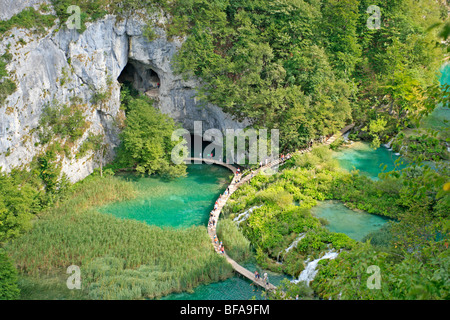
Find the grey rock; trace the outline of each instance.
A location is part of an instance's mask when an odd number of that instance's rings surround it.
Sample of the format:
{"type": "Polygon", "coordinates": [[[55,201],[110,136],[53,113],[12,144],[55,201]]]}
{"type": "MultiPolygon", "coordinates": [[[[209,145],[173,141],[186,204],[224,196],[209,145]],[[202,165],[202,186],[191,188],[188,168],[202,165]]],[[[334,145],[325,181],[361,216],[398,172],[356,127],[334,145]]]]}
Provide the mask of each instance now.
{"type": "Polygon", "coordinates": [[[51,2],[48,0],[0,0],[0,20],[9,20],[13,16],[21,12],[26,8],[31,7],[38,9],[41,4],[48,4],[51,2]]]}
{"type": "MultiPolygon", "coordinates": [[[[178,122],[188,130],[193,131],[194,121],[202,121],[204,130],[216,128],[223,132],[229,128],[238,129],[248,125],[247,120],[241,123],[234,120],[218,107],[210,104],[202,106],[196,98],[196,89],[201,83],[196,79],[185,80],[173,71],[172,61],[183,40],[168,41],[164,29],[153,26],[159,37],[150,43],[143,35],[144,20],[136,15],[123,20],[109,14],[101,20],[88,24],[85,33],[79,34],[76,30],[54,27],[44,35],[37,35],[25,30],[14,29],[0,44],[0,54],[5,53],[7,44],[11,44],[9,51],[13,56],[13,60],[7,67],[18,88],[0,108],[0,166],[3,171],[9,171],[14,167],[24,167],[37,155],[45,150],[45,146],[40,145],[36,131],[43,108],[54,100],[62,104],[69,104],[71,96],[81,98],[84,114],[90,126],[83,136],[71,149],[75,153],[91,131],[93,134],[104,133],[108,151],[104,162],[112,160],[115,148],[119,145],[119,120],[125,116],[120,108],[120,84],[118,80],[125,68],[130,71],[129,78],[137,88],[155,98],[155,106],[178,122]],[[110,96],[107,101],[94,106],[90,101],[96,92],[109,92],[110,96]],[[19,38],[26,42],[25,46],[20,43],[19,38]],[[160,82],[160,89],[156,88],[156,82],[160,82]]],[[[74,182],[88,176],[97,165],[92,152],[81,159],[62,158],[62,171],[74,182]]],[[[160,19],[155,16],[152,21],[160,19]]],[[[19,1],[23,6],[25,1],[19,1]]]]}

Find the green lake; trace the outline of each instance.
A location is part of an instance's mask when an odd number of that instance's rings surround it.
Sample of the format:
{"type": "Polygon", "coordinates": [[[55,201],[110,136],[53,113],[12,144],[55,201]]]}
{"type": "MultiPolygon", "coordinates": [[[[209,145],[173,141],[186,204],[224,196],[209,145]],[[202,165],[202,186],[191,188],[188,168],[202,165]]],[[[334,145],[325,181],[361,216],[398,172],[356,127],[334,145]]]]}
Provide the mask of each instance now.
{"type": "MultiPolygon", "coordinates": [[[[369,143],[355,142],[353,144],[347,147],[343,147],[340,151],[334,152],[334,157],[338,160],[341,167],[349,171],[355,170],[359,170],[360,174],[365,175],[375,180],[378,180],[378,174],[382,172],[388,172],[396,169],[396,162],[400,157],[389,149],[383,146],[376,149],[371,148],[369,143]]],[[[402,169],[405,165],[400,163],[403,160],[399,160],[397,169],[402,169]]]]}
{"type": "Polygon", "coordinates": [[[218,166],[204,164],[194,165],[187,166],[187,176],[168,181],[157,177],[139,177],[132,174],[117,176],[121,179],[129,180],[134,182],[140,194],[137,198],[132,200],[110,204],[99,209],[100,212],[111,214],[119,218],[133,219],[162,227],[171,227],[180,228],[202,225],[206,226],[209,218],[209,212],[213,209],[214,203],[221,193],[223,193],[228,185],[232,173],[228,169],[218,166]]]}
{"type": "MultiPolygon", "coordinates": [[[[223,281],[206,285],[199,285],[192,293],[186,292],[172,294],[162,298],[161,300],[247,300],[251,299],[262,300],[266,298],[261,294],[265,291],[264,290],[247,279],[240,275],[236,275],[223,281]]],[[[292,278],[288,276],[282,275],[266,270],[262,269],[254,263],[244,263],[243,266],[251,271],[259,270],[258,271],[261,275],[267,272],[269,281],[277,287],[280,283],[284,279],[292,280],[292,278]]]]}
{"type": "MultiPolygon", "coordinates": [[[[99,208],[100,212],[113,215],[119,218],[140,220],[149,224],[164,227],[184,228],[195,225],[207,225],[210,211],[213,209],[214,203],[220,194],[224,192],[231,180],[232,173],[227,169],[219,166],[203,164],[189,165],[187,169],[188,176],[168,181],[155,177],[140,177],[133,174],[118,175],[118,179],[124,179],[134,182],[139,192],[139,196],[134,200],[115,203],[99,208]]],[[[226,280],[206,285],[200,285],[192,292],[185,292],[172,294],[162,298],[165,300],[236,300],[263,299],[262,294],[263,290],[241,276],[236,275],[226,280]]],[[[271,283],[278,284],[285,276],[266,271],[251,262],[243,265],[252,271],[257,270],[261,273],[268,272],[271,283]]]]}
{"type": "Polygon", "coordinates": [[[324,218],[330,222],[326,227],[328,229],[332,232],[343,233],[355,240],[360,241],[368,234],[381,228],[388,220],[387,218],[367,213],[367,212],[356,210],[352,210],[348,208],[342,203],[338,201],[323,201],[311,209],[311,213],[317,217],[324,218]]]}
{"type": "MultiPolygon", "coordinates": [[[[147,223],[164,227],[188,227],[194,225],[207,225],[209,213],[218,197],[226,188],[230,180],[230,171],[222,167],[203,165],[188,165],[188,176],[171,181],[167,181],[157,178],[141,178],[130,175],[125,175],[120,178],[133,180],[141,192],[139,197],[132,201],[117,203],[101,208],[102,212],[111,214],[121,218],[136,219],[147,223]]],[[[345,233],[350,237],[359,241],[367,234],[382,227],[389,219],[355,210],[350,210],[338,201],[323,201],[312,209],[312,213],[329,221],[327,228],[333,232],[345,233]]],[[[351,146],[334,153],[334,157],[338,160],[341,167],[350,171],[356,168],[362,174],[374,179],[378,179],[378,174],[384,171],[390,171],[396,169],[396,160],[400,157],[384,146],[374,150],[367,143],[355,142],[351,146]]],[[[262,295],[263,290],[255,285],[248,279],[236,275],[226,280],[206,285],[200,285],[191,292],[185,292],[168,295],[162,300],[232,300],[265,299],[262,295]]],[[[254,263],[247,263],[243,265],[251,271],[258,270],[260,274],[267,272],[271,283],[278,285],[282,279],[293,280],[290,277],[263,270],[254,263]]],[[[447,65],[441,80],[450,84],[450,65],[447,65]]],[[[398,168],[405,167],[401,164],[398,168]]]]}

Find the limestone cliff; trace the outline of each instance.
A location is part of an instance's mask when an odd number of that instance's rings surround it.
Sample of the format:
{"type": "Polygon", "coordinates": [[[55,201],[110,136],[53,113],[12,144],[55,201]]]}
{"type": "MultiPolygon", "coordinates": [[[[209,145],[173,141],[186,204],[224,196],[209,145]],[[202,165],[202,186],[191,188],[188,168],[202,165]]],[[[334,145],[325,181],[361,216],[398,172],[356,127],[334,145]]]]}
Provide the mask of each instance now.
{"type": "MultiPolygon", "coordinates": [[[[81,139],[71,146],[71,150],[74,155],[89,133],[104,133],[108,151],[104,161],[111,160],[114,154],[113,150],[119,143],[120,124],[124,116],[120,108],[120,88],[119,77],[128,77],[140,89],[155,97],[159,109],[182,124],[185,129],[192,130],[194,121],[203,120],[203,129],[216,128],[223,130],[227,128],[239,128],[244,126],[235,121],[216,106],[210,105],[200,107],[195,98],[196,88],[200,83],[194,79],[184,81],[181,76],[174,74],[172,63],[174,55],[182,44],[182,40],[169,41],[163,29],[156,26],[165,23],[155,16],[152,20],[155,24],[154,29],[158,36],[154,41],[149,41],[143,35],[143,28],[146,23],[142,17],[137,14],[125,19],[110,15],[87,25],[87,29],[81,34],[56,25],[44,34],[36,34],[24,29],[13,29],[3,37],[0,47],[0,56],[8,50],[14,59],[6,66],[11,78],[17,85],[17,89],[0,108],[0,166],[4,172],[12,168],[26,165],[38,154],[45,151],[46,145],[41,145],[36,131],[43,108],[54,100],[66,105],[75,98],[82,108],[88,124],[88,128],[81,139]],[[104,99],[93,102],[93,96],[103,94],[104,99]],[[160,82],[160,88],[156,87],[156,82],[160,82]]],[[[61,156],[62,171],[67,174],[72,182],[82,179],[92,172],[96,164],[91,152],[82,158],[61,156]]],[[[3,13],[0,19],[7,19],[28,5],[34,5],[40,1],[18,1],[11,7],[12,13],[3,13]]]]}

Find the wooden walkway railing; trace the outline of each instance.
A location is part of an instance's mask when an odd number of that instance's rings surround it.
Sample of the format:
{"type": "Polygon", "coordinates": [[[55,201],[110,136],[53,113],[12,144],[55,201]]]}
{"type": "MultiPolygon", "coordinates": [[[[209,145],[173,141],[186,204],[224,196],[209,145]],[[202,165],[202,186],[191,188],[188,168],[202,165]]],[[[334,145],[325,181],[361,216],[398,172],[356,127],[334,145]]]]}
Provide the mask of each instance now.
{"type": "MultiPolygon", "coordinates": [[[[277,159],[261,167],[244,177],[240,174],[236,175],[237,169],[235,166],[214,159],[190,157],[185,159],[185,162],[190,163],[193,161],[200,162],[204,162],[208,164],[213,164],[220,165],[227,168],[233,172],[234,176],[230,184],[227,189],[228,191],[227,195],[221,195],[217,201],[218,206],[213,211],[212,218],[215,222],[214,226],[208,226],[208,233],[215,249],[219,254],[223,254],[219,250],[219,245],[214,240],[215,236],[217,237],[216,232],[216,228],[222,209],[231,195],[242,185],[258,174],[259,172],[278,165],[291,157],[288,157],[283,160],[277,159]]],[[[276,286],[270,283],[266,284],[263,278],[255,279],[254,273],[243,267],[225,253],[223,255],[232,266],[235,271],[252,281],[256,284],[268,290],[276,290],[276,286]]],[[[338,136],[338,134],[334,134],[322,144],[328,145],[334,142],[338,136]]],[[[340,132],[341,135],[353,128],[354,124],[345,127],[340,132]]],[[[312,148],[308,148],[296,151],[295,153],[301,153],[301,154],[310,152],[312,148]]]]}
{"type": "Polygon", "coordinates": [[[191,163],[192,161],[197,162],[204,162],[208,164],[214,164],[223,166],[227,168],[233,172],[234,173],[236,173],[237,169],[237,168],[232,165],[225,163],[222,161],[215,160],[210,158],[203,158],[193,157],[192,157],[185,158],[184,162],[191,163]]]}

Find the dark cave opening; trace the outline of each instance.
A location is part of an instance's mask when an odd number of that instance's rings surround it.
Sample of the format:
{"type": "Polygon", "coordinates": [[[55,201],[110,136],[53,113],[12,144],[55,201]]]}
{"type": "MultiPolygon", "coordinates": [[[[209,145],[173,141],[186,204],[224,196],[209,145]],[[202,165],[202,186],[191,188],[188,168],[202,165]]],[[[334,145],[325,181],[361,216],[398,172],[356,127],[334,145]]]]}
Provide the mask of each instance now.
{"type": "Polygon", "coordinates": [[[118,78],[118,81],[123,84],[131,84],[132,87],[138,91],[145,94],[151,98],[157,98],[159,95],[159,90],[161,86],[161,81],[158,73],[149,66],[136,61],[129,61],[123,70],[118,78]]]}

